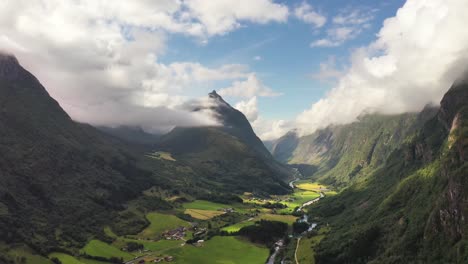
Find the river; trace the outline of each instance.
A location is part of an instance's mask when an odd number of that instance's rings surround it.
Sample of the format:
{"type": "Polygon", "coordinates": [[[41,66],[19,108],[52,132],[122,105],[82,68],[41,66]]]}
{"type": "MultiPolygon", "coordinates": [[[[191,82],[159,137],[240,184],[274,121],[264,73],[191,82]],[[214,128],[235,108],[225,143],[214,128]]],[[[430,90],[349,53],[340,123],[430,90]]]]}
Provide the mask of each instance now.
{"type": "MultiPolygon", "coordinates": [[[[274,264],[275,262],[276,257],[279,252],[279,251],[283,246],[284,243],[283,240],[280,240],[275,243],[275,249],[273,253],[270,256],[266,264],[274,264]]],[[[310,225],[307,231],[303,233],[312,231],[317,225],[317,223],[310,223],[307,214],[304,214],[300,220],[298,221],[303,222],[310,224],[310,225]]],[[[310,205],[317,202],[322,198],[325,196],[323,192],[320,192],[320,197],[318,197],[312,200],[306,202],[301,205],[302,206],[298,208],[298,211],[302,211],[303,207],[310,205]]],[[[294,189],[295,188],[294,182],[298,181],[300,179],[296,177],[293,181],[289,182],[289,186],[294,189]]],[[[302,235],[299,236],[302,237],[302,235]]]]}

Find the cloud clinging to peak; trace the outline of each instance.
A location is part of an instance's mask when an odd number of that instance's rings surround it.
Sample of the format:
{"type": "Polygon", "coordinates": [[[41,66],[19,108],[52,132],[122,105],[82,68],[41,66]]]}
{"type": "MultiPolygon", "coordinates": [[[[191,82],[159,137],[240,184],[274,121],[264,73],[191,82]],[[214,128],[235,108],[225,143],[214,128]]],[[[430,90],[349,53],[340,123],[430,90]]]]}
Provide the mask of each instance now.
{"type": "Polygon", "coordinates": [[[197,62],[185,61],[161,62],[160,57],[166,53],[168,36],[173,33],[190,37],[195,41],[205,41],[216,35],[224,35],[248,23],[260,24],[285,22],[289,14],[287,6],[268,0],[249,1],[245,0],[221,0],[217,1],[181,0],[108,1],[104,0],[5,0],[0,2],[0,49],[16,55],[23,66],[37,76],[49,92],[74,119],[98,125],[140,125],[152,130],[164,130],[177,125],[213,124],[213,119],[208,115],[203,116],[185,111],[181,106],[202,90],[220,83],[248,81],[252,74],[246,65],[226,64],[209,67],[197,62]]]}

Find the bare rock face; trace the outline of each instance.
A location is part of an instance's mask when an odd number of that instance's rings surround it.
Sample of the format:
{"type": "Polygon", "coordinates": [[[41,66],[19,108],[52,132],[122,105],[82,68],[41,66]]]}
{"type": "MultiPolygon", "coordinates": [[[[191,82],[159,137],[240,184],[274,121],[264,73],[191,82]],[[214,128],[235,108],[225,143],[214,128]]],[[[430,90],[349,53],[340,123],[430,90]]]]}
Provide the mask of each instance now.
{"type": "Polygon", "coordinates": [[[15,56],[3,53],[0,52],[0,79],[14,80],[14,79],[18,78],[19,75],[21,70],[21,66],[20,66],[18,61],[15,56]]]}
{"type": "Polygon", "coordinates": [[[445,95],[442,100],[440,109],[438,114],[438,118],[449,132],[452,127],[453,122],[459,110],[464,106],[468,104],[468,81],[461,81],[454,84],[445,95]]]}

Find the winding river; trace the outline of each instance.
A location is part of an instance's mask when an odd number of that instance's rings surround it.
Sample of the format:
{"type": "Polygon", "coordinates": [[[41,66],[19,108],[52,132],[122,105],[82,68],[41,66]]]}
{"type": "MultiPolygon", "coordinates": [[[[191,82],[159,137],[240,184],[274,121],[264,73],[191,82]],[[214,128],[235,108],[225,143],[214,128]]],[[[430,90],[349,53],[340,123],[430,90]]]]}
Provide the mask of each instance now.
{"type": "MultiPolygon", "coordinates": [[[[270,256],[266,264],[274,264],[275,262],[276,257],[283,245],[283,240],[280,240],[275,243],[275,249],[273,253],[270,256]]],[[[306,202],[301,205],[297,210],[298,211],[302,211],[305,206],[308,206],[317,202],[322,198],[325,196],[323,192],[320,192],[320,197],[318,197],[312,200],[306,202]]],[[[304,214],[300,220],[298,221],[303,222],[310,224],[310,225],[308,229],[305,233],[312,231],[317,225],[317,223],[310,223],[307,214],[304,214]]],[[[299,178],[295,178],[293,181],[289,182],[289,186],[294,189],[295,188],[296,188],[294,184],[295,182],[300,180],[299,178]]],[[[301,235],[300,234],[299,238],[303,236],[301,235]]]]}

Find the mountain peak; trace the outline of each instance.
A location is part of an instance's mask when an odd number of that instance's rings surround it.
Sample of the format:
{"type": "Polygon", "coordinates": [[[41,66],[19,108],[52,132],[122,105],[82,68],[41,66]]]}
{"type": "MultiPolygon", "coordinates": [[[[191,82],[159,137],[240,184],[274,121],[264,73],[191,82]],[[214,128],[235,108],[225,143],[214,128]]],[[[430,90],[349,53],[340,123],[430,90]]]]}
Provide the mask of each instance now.
{"type": "Polygon", "coordinates": [[[21,67],[16,57],[10,54],[0,52],[0,78],[2,79],[6,79],[11,80],[16,79],[20,71],[21,67]]]}
{"type": "Polygon", "coordinates": [[[217,90],[214,90],[208,94],[209,98],[212,99],[217,100],[215,101],[221,102],[227,104],[224,100],[216,91],[217,90]]]}

